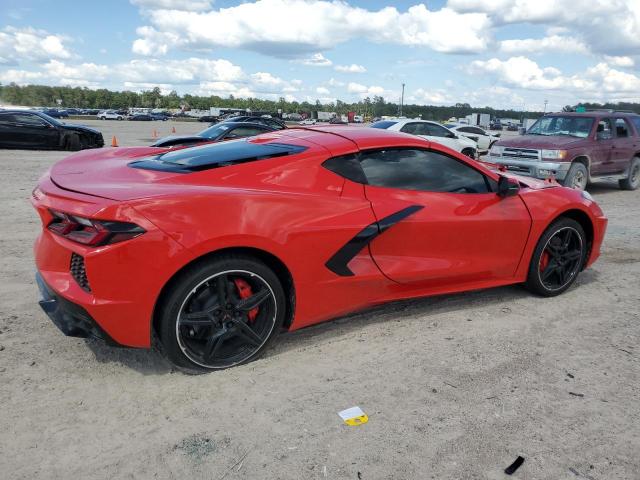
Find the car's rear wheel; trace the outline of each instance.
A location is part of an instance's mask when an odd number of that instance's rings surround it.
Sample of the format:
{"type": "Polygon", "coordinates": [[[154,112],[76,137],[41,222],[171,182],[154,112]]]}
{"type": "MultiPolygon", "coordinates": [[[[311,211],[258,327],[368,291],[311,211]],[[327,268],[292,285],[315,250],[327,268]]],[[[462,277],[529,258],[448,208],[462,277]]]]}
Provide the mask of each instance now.
{"type": "Polygon", "coordinates": [[[563,185],[567,187],[579,190],[584,190],[587,186],[589,174],[586,166],[579,162],[574,162],[571,166],[564,180],[563,185]]]}
{"type": "Polygon", "coordinates": [[[634,157],[631,162],[629,170],[629,176],[625,179],[619,180],[619,184],[620,188],[627,190],[636,190],[640,185],[640,158],[634,157]]]}
{"type": "Polygon", "coordinates": [[[285,315],[285,296],[282,286],[275,273],[263,263],[251,257],[232,255],[226,255],[209,262],[202,262],[188,269],[175,279],[160,306],[159,315],[159,337],[165,352],[172,363],[183,369],[199,371],[217,370],[227,368],[254,360],[264,351],[282,327],[285,315]]]}
{"type": "Polygon", "coordinates": [[[543,296],[553,296],[558,295],[568,289],[577,277],[583,266],[587,253],[587,240],[582,226],[574,220],[569,218],[560,218],[547,228],[539,240],[531,260],[528,276],[525,286],[533,292],[543,296]]]}

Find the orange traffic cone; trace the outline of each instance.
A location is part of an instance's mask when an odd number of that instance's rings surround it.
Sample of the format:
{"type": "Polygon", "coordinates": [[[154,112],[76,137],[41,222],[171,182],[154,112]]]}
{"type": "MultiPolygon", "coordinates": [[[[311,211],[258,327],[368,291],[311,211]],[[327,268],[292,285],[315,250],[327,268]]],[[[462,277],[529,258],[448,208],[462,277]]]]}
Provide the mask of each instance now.
{"type": "Polygon", "coordinates": [[[118,147],[118,144],[116,136],[113,136],[112,139],[111,146],[114,147],[118,147]]]}
{"type": "Polygon", "coordinates": [[[176,134],[174,133],[176,133],[176,129],[174,125],[172,128],[172,133],[176,134]]]}
{"type": "Polygon", "coordinates": [[[152,134],[152,138],[155,139],[159,136],[158,135],[156,129],[154,129],[152,134]]]}

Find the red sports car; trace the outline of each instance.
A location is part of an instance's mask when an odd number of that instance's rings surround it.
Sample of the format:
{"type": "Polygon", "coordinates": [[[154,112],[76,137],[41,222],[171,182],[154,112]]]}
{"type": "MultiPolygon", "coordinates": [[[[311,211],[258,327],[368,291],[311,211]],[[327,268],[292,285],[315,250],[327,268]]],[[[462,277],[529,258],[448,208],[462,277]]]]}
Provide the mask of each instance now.
{"type": "Polygon", "coordinates": [[[43,309],[66,335],[98,337],[122,346],[149,347],[154,330],[169,358],[176,366],[193,370],[222,369],[255,359],[282,329],[294,330],[352,311],[387,301],[521,283],[539,295],[554,296],[569,288],[580,271],[597,260],[608,220],[588,193],[561,187],[556,183],[500,173],[440,145],[413,136],[376,129],[337,126],[285,130],[239,140],[172,151],[150,147],[118,148],[76,153],[53,166],[33,192],[33,203],[44,225],[34,247],[43,309]]]}

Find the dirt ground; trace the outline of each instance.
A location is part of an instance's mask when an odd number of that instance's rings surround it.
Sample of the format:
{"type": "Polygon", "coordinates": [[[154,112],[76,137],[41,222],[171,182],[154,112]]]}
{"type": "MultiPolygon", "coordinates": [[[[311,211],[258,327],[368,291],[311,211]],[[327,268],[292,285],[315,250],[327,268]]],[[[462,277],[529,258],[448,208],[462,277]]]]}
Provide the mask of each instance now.
{"type": "MultiPolygon", "coordinates": [[[[0,477],[10,479],[74,479],[131,478],[178,479],[508,479],[502,471],[520,455],[526,460],[513,479],[640,479],[640,286],[640,192],[620,192],[615,185],[589,187],[610,220],[601,260],[580,276],[575,286],[559,298],[537,299],[518,286],[393,304],[282,336],[264,358],[248,365],[208,375],[190,376],[174,372],[157,352],[109,348],[97,342],[64,337],[38,307],[31,246],[40,224],[27,199],[42,172],[67,152],[4,151],[0,151],[0,214],[3,219],[0,246],[0,477]],[[357,427],[343,425],[336,412],[357,404],[370,416],[368,424],[357,427]]],[[[199,132],[203,124],[85,121],[100,128],[109,144],[114,133],[122,146],[149,143],[154,128],[163,136],[175,125],[178,133],[199,132]]]]}

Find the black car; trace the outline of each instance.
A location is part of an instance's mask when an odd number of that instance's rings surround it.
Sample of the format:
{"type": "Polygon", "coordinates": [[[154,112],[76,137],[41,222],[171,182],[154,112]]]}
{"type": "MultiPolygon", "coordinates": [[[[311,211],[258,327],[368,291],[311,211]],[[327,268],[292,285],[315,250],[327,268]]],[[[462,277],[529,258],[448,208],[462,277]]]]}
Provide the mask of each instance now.
{"type": "Polygon", "coordinates": [[[206,115],[198,118],[198,121],[201,122],[209,122],[207,123],[217,122],[219,119],[220,118],[216,116],[206,115]]]}
{"type": "Polygon", "coordinates": [[[22,110],[1,110],[0,115],[0,148],[40,149],[77,150],[88,148],[99,148],[104,146],[103,136],[100,131],[84,126],[64,123],[41,112],[22,110]]]}
{"type": "Polygon", "coordinates": [[[492,121],[489,126],[489,130],[496,131],[501,131],[503,130],[503,126],[499,120],[494,120],[496,121],[492,121]]]}
{"type": "Polygon", "coordinates": [[[55,118],[67,118],[70,116],[69,115],[66,110],[47,109],[42,112],[50,117],[55,118]]]}
{"type": "Polygon", "coordinates": [[[261,124],[272,127],[277,130],[285,129],[286,127],[285,123],[278,119],[270,117],[250,116],[238,116],[234,117],[231,117],[219,123],[254,123],[261,124]]]}
{"type": "Polygon", "coordinates": [[[152,121],[153,117],[149,114],[133,114],[128,117],[128,120],[133,121],[152,121]]]}
{"type": "Polygon", "coordinates": [[[150,113],[152,120],[162,121],[166,121],[170,119],[171,117],[165,113],[150,113]]]}
{"type": "Polygon", "coordinates": [[[203,143],[222,141],[247,137],[277,130],[277,129],[266,125],[251,123],[229,123],[225,122],[214,125],[195,135],[187,136],[172,136],[164,137],[156,142],[151,146],[163,147],[191,146],[203,143]]]}

